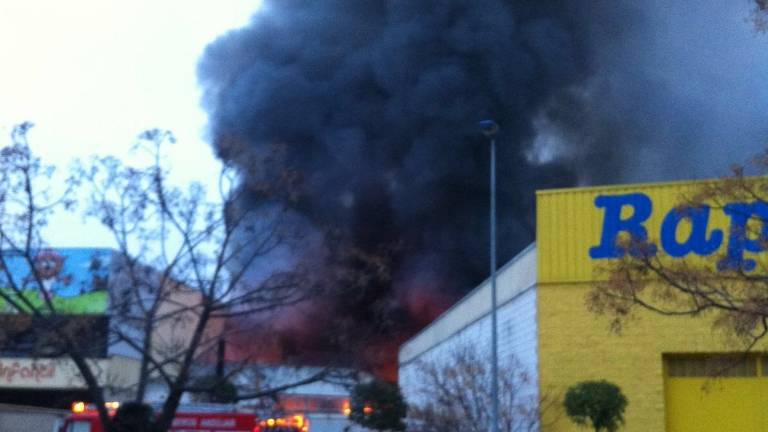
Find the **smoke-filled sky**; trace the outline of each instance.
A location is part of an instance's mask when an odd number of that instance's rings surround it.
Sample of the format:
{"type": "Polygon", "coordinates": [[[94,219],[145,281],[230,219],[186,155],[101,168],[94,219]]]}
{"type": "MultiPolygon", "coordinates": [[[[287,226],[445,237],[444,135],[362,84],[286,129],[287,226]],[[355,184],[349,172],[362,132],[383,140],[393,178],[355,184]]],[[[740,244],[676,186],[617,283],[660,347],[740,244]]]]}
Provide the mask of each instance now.
{"type": "MultiPolygon", "coordinates": [[[[277,145],[285,154],[285,165],[302,173],[302,198],[289,206],[313,236],[334,228],[346,244],[384,260],[392,271],[359,293],[342,286],[322,304],[318,324],[337,313],[364,328],[371,317],[382,324],[370,331],[382,339],[409,334],[487,275],[487,147],[475,128],[476,121],[491,117],[501,124],[499,164],[501,264],[532,240],[535,188],[705,177],[726,174],[728,165],[763,149],[768,137],[768,35],[757,33],[749,21],[754,0],[646,0],[554,0],[550,1],[474,0],[264,0],[130,2],[11,0],[0,3],[0,50],[6,60],[0,74],[0,133],[22,119],[37,122],[31,145],[50,161],[64,166],[71,157],[97,152],[122,154],[142,128],[171,128],[180,139],[173,164],[176,178],[210,183],[216,169],[201,133],[219,156],[257,174],[245,177],[252,186],[265,174],[244,164],[277,145]]],[[[73,218],[59,218],[50,224],[51,241],[60,246],[111,246],[107,236],[73,218]]],[[[326,343],[317,333],[298,333],[326,343]]]]}
{"type": "MultiPolygon", "coordinates": [[[[373,326],[382,340],[413,331],[487,275],[488,151],[475,122],[491,117],[500,124],[499,145],[500,256],[502,264],[533,239],[535,189],[589,184],[663,180],[722,175],[730,162],[740,162],[762,149],[768,137],[768,39],[749,24],[751,1],[687,1],[571,0],[539,2],[512,0],[384,0],[361,2],[354,0],[267,0],[248,26],[222,36],[209,46],[198,67],[204,106],[209,114],[210,139],[219,156],[247,170],[245,187],[263,183],[265,173],[253,167],[254,158],[278,147],[285,150],[285,168],[302,174],[302,199],[287,204],[312,230],[341,229],[347,242],[367,253],[385,255],[392,278],[365,286],[356,304],[342,286],[335,302],[322,304],[330,323],[338,316],[356,316],[360,327],[373,326]],[[395,323],[382,329],[371,317],[395,323]]],[[[252,202],[259,202],[261,191],[253,187],[252,202]]],[[[312,320],[321,329],[322,316],[312,320]]]]}

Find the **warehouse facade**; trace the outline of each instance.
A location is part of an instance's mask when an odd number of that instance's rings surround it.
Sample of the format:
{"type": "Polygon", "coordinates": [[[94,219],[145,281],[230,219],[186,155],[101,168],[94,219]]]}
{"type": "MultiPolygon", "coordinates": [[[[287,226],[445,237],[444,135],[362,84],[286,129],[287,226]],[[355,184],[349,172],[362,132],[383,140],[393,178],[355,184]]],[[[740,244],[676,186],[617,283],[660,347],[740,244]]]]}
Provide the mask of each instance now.
{"type": "MultiPolygon", "coordinates": [[[[605,379],[619,385],[629,401],[623,431],[676,431],[768,430],[768,417],[762,407],[768,395],[768,361],[763,354],[764,346],[744,356],[743,346],[720,330],[713,329],[713,315],[669,317],[641,311],[618,335],[610,329],[610,318],[593,314],[586,308],[586,296],[605,275],[601,269],[622,253],[615,248],[617,240],[628,233],[644,235],[664,253],[664,259],[708,260],[727,266],[734,259],[759,259],[761,251],[741,245],[744,239],[734,238],[734,225],[743,222],[715,207],[696,220],[697,228],[693,229],[690,220],[672,213],[696,192],[704,183],[683,182],[543,191],[537,192],[537,235],[535,247],[529,247],[498,272],[500,356],[515,356],[532,371],[535,381],[526,392],[554,403],[541,405],[541,431],[578,431],[562,410],[562,397],[569,386],[585,380],[605,379]],[[733,366],[725,373],[713,373],[712,364],[726,361],[733,366]],[[701,244],[696,237],[702,237],[709,248],[705,251],[701,244]]],[[[407,398],[418,403],[420,380],[416,365],[421,361],[444,362],[451,347],[469,342],[486,353],[490,340],[490,295],[484,283],[400,348],[400,383],[407,398]]]]}
{"type": "MultiPolygon", "coordinates": [[[[404,395],[409,404],[417,404],[433,398],[431,383],[424,380],[426,369],[456,362],[456,356],[469,349],[475,357],[490,359],[490,281],[486,280],[414,337],[401,346],[399,354],[399,381],[404,395]]],[[[515,399],[514,406],[521,411],[534,412],[539,401],[538,377],[537,324],[536,249],[532,244],[498,271],[497,281],[498,297],[499,363],[503,371],[526,376],[526,380],[517,380],[521,388],[515,399]]],[[[520,418],[518,423],[525,423],[529,418],[520,418]]]]}

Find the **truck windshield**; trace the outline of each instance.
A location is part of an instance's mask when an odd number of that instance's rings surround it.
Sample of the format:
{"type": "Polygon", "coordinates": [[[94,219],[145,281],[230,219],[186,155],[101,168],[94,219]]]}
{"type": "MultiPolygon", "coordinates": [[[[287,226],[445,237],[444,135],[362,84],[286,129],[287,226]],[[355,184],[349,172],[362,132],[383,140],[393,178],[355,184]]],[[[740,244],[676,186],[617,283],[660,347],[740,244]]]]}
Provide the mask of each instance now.
{"type": "Polygon", "coordinates": [[[71,421],[66,424],[66,427],[62,430],[65,432],[91,432],[91,427],[90,422],[82,421],[71,421]]]}

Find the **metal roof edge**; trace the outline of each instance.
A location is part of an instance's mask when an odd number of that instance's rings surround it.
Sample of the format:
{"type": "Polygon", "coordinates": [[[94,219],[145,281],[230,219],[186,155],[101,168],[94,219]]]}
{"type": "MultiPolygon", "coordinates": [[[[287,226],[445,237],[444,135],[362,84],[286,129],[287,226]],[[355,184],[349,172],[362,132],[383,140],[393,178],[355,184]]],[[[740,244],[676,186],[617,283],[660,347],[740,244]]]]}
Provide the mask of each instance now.
{"type": "MultiPolygon", "coordinates": [[[[712,183],[725,180],[732,177],[718,177],[714,178],[681,180],[652,182],[626,183],[620,184],[602,185],[584,186],[568,188],[564,188],[542,189],[535,192],[537,196],[542,195],[569,193],[580,191],[599,190],[612,190],[632,188],[655,188],[687,184],[701,184],[712,183]]],[[[755,180],[761,178],[768,179],[766,176],[745,176],[744,178],[748,180],[755,180]]]]}
{"type": "MultiPolygon", "coordinates": [[[[470,291],[434,319],[417,333],[401,344],[398,350],[398,359],[403,348],[402,347],[419,337],[428,330],[436,325],[436,323],[460,306],[490,282],[490,276],[477,285],[470,291]]],[[[535,241],[530,244],[497,270],[497,274],[502,272],[514,265],[525,256],[535,249],[536,243],[535,241]]]]}

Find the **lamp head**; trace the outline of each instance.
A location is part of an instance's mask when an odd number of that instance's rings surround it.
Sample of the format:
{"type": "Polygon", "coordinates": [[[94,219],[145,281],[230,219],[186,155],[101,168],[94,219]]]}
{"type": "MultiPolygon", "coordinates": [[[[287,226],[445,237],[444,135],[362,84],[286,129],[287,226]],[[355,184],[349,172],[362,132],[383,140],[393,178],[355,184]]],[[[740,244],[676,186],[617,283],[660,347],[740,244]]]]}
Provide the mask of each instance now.
{"type": "Polygon", "coordinates": [[[493,137],[499,130],[499,125],[494,121],[489,119],[487,120],[483,120],[478,123],[481,133],[485,136],[489,138],[493,137]]]}

